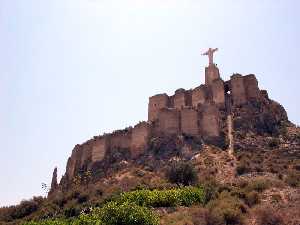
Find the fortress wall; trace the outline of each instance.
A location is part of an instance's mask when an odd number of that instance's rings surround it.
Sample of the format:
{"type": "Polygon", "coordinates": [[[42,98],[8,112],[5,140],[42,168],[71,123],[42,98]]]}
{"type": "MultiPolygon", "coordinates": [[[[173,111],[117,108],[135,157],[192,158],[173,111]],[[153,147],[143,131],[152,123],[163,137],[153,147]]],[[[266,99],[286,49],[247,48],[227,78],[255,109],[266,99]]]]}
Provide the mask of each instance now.
{"type": "Polygon", "coordinates": [[[211,84],[212,93],[212,97],[214,102],[215,103],[220,106],[223,106],[223,108],[225,103],[225,99],[224,82],[220,79],[216,80],[211,84]]]}
{"type": "Polygon", "coordinates": [[[246,98],[246,92],[244,84],[244,80],[243,76],[242,76],[238,74],[235,74],[231,76],[231,81],[230,79],[231,85],[231,91],[233,102],[233,104],[237,106],[246,103],[247,99],[246,98]]]}
{"type": "Polygon", "coordinates": [[[205,137],[218,137],[220,134],[220,116],[219,111],[216,105],[214,104],[205,104],[204,107],[201,108],[200,124],[200,128],[201,134],[205,137]]]}
{"type": "Polygon", "coordinates": [[[192,106],[192,90],[187,90],[185,93],[186,102],[186,106],[192,106]]]}
{"type": "Polygon", "coordinates": [[[206,89],[205,85],[202,85],[192,90],[191,96],[192,98],[192,106],[196,108],[197,108],[198,104],[204,104],[206,100],[207,92],[207,87],[206,89]]]}
{"type": "Polygon", "coordinates": [[[174,108],[179,109],[179,110],[184,107],[186,106],[186,94],[184,89],[180,89],[176,91],[174,97],[174,108]]]}
{"type": "Polygon", "coordinates": [[[97,138],[94,142],[92,148],[91,158],[92,162],[101,161],[104,159],[106,152],[109,147],[108,138],[104,136],[105,137],[97,138]]]}
{"type": "Polygon", "coordinates": [[[244,76],[244,84],[246,91],[246,95],[248,100],[252,99],[256,99],[259,98],[260,92],[258,85],[258,82],[255,76],[256,75],[251,74],[249,75],[244,76]]]}
{"type": "Polygon", "coordinates": [[[205,83],[206,85],[210,85],[212,84],[214,80],[220,79],[219,69],[215,66],[217,65],[211,65],[205,68],[205,83]]]}
{"type": "Polygon", "coordinates": [[[171,103],[169,107],[171,108],[175,108],[180,110],[184,107],[188,106],[192,106],[192,91],[190,90],[178,89],[173,96],[170,97],[170,103],[171,103]]]}
{"type": "Polygon", "coordinates": [[[164,94],[160,94],[153,96],[149,98],[148,111],[148,121],[153,121],[157,119],[157,116],[160,109],[168,107],[169,103],[169,99],[168,95],[164,94]]]}
{"type": "Polygon", "coordinates": [[[179,133],[180,129],[180,114],[178,110],[176,109],[161,109],[158,115],[158,131],[167,134],[175,134],[179,133]]]}
{"type": "Polygon", "coordinates": [[[116,149],[129,149],[131,145],[132,130],[122,130],[112,133],[109,137],[109,142],[110,142],[109,146],[111,150],[116,149]]]}
{"type": "Polygon", "coordinates": [[[181,110],[181,132],[189,135],[197,135],[199,134],[198,119],[198,112],[195,110],[191,108],[185,108],[181,110]]]}
{"type": "Polygon", "coordinates": [[[136,157],[140,155],[145,151],[147,147],[148,141],[150,134],[150,127],[148,123],[144,122],[138,124],[133,128],[132,132],[131,145],[131,155],[134,157],[136,157]]]}

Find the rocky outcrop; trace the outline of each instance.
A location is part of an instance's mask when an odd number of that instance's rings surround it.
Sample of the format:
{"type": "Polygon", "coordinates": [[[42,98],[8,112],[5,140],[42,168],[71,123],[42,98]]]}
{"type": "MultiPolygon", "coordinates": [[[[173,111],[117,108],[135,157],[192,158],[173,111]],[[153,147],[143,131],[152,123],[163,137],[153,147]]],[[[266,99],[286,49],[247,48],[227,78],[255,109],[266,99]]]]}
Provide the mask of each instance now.
{"type": "MultiPolygon", "coordinates": [[[[244,76],[234,73],[228,81],[223,81],[220,76],[219,70],[216,65],[211,65],[205,69],[206,83],[190,90],[180,89],[176,90],[174,95],[161,94],[155,95],[149,98],[148,112],[148,122],[141,122],[135,126],[131,127],[108,134],[97,136],[80,145],[76,145],[72,152],[67,164],[66,173],[63,177],[61,183],[68,186],[76,176],[84,174],[87,171],[91,171],[94,178],[104,174],[109,167],[124,160],[132,159],[139,160],[139,158],[157,148],[154,144],[153,140],[167,140],[168,145],[163,145],[158,148],[160,155],[171,155],[180,152],[179,148],[185,148],[185,143],[188,143],[188,138],[193,141],[197,140],[197,143],[213,145],[223,149],[227,148],[229,143],[228,138],[228,116],[230,115],[232,124],[233,136],[243,136],[250,132],[259,135],[279,135],[282,129],[288,120],[286,112],[280,104],[270,99],[266,91],[259,89],[256,77],[252,74],[244,76]],[[166,154],[161,152],[166,150],[166,154]]],[[[55,178],[53,178],[53,188],[56,189],[55,178]]]]}

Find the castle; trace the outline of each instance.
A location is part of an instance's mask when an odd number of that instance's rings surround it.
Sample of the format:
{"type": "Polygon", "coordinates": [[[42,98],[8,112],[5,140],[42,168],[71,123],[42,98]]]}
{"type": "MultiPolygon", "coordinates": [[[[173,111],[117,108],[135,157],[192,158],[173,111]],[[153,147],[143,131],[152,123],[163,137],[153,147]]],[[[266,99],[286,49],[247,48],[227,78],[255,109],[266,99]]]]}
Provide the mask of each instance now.
{"type": "Polygon", "coordinates": [[[147,151],[149,141],[152,137],[179,135],[186,135],[198,138],[207,143],[228,148],[228,140],[230,137],[232,129],[238,130],[242,127],[243,130],[251,130],[254,132],[276,132],[276,126],[282,121],[287,119],[286,113],[282,106],[268,98],[267,91],[259,89],[256,77],[252,74],[244,76],[237,74],[233,74],[228,82],[221,79],[218,67],[213,62],[213,53],[218,49],[210,49],[204,54],[209,56],[209,64],[205,69],[205,83],[193,89],[188,90],[180,89],[176,90],[174,95],[170,96],[166,94],[158,94],[149,98],[148,113],[148,121],[139,123],[133,127],[96,137],[80,145],[76,145],[67,163],[66,172],[62,180],[64,182],[72,180],[74,176],[81,171],[92,170],[95,166],[103,161],[107,155],[114,151],[128,151],[132,159],[137,158],[147,151]],[[229,117],[233,121],[228,121],[229,117]]]}

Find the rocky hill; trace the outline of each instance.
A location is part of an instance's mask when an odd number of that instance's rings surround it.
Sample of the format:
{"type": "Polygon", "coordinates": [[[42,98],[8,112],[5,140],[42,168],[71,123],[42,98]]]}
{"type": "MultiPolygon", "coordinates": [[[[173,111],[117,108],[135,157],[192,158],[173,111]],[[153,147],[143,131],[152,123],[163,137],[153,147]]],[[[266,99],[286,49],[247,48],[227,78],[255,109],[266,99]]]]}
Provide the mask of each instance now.
{"type": "Polygon", "coordinates": [[[223,81],[216,65],[212,63],[205,70],[205,84],[190,90],[178,89],[173,96],[159,94],[149,98],[148,120],[131,127],[108,134],[97,136],[81,144],[75,146],[67,163],[66,172],[58,184],[56,168],[53,173],[51,188],[47,198],[34,198],[17,206],[8,207],[0,209],[0,224],[20,224],[27,220],[40,221],[26,224],[183,224],[201,224],[205,225],[224,224],[253,224],[262,225],[283,224],[300,225],[300,129],[289,121],[285,109],[279,104],[268,97],[267,91],[260,90],[255,75],[232,74],[230,81],[223,81]]]}

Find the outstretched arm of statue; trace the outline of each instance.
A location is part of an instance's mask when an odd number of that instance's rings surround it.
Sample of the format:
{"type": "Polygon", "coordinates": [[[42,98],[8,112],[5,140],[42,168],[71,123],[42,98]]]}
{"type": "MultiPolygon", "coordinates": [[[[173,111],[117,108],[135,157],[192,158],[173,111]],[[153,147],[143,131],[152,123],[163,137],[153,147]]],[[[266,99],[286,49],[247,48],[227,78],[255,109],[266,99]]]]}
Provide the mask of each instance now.
{"type": "Polygon", "coordinates": [[[201,54],[203,55],[208,55],[210,53],[206,52],[204,53],[201,54]]]}
{"type": "Polygon", "coordinates": [[[214,48],[216,49],[213,49],[213,52],[218,51],[218,48],[214,48]]]}

